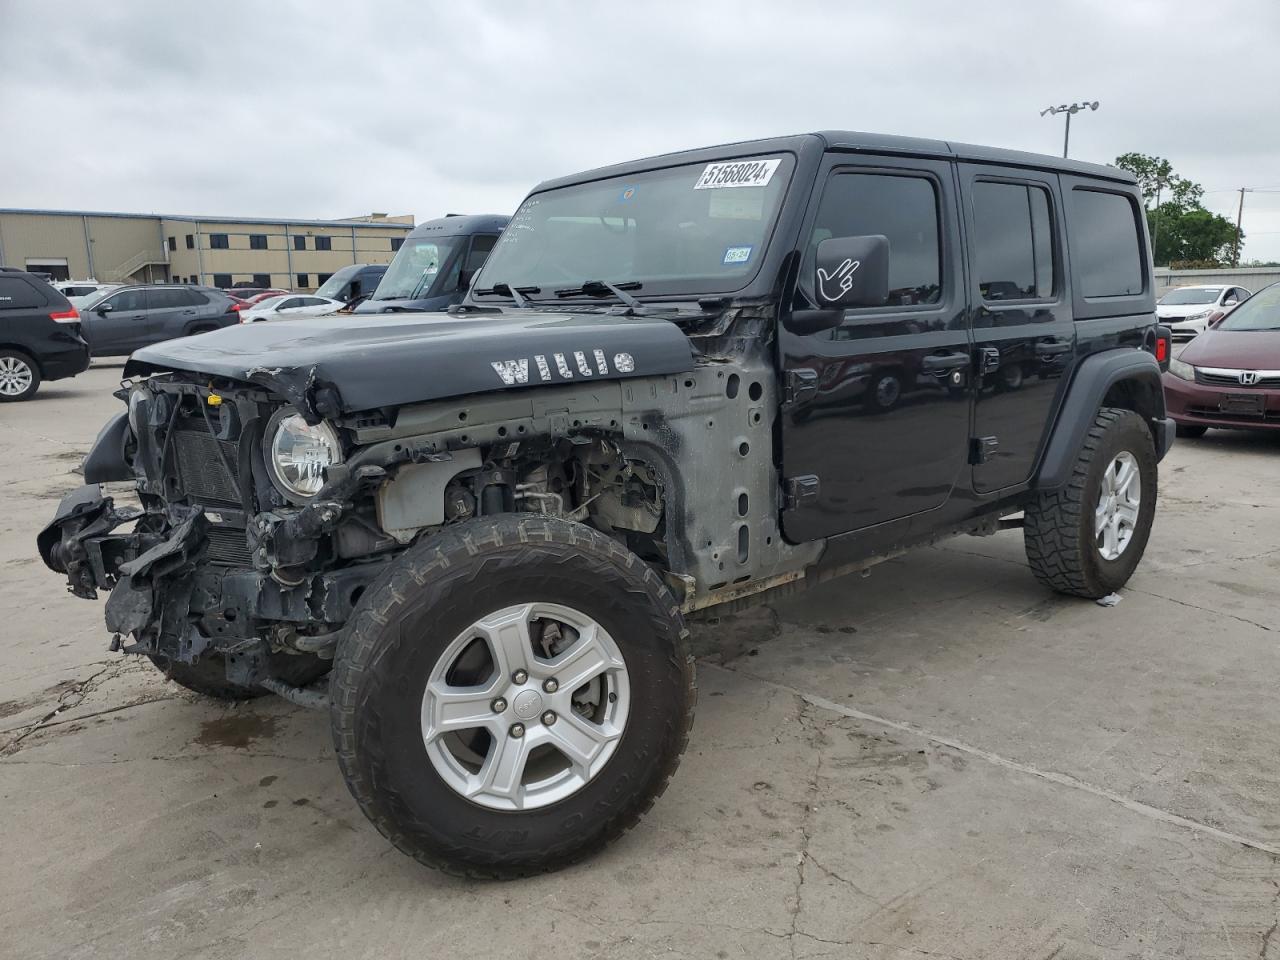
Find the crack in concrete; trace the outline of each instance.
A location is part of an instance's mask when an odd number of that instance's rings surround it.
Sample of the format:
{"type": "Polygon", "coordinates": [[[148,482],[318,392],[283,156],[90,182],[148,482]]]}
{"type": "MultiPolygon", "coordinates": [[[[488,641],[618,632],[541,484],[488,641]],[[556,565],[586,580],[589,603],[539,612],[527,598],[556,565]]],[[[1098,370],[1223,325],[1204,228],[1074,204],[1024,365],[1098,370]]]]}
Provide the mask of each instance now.
{"type": "MultiPolygon", "coordinates": [[[[952,738],[935,734],[912,723],[892,720],[852,708],[816,694],[806,692],[750,673],[719,667],[719,669],[789,692],[812,706],[844,716],[902,732],[938,745],[948,747],[1000,767],[1083,792],[1117,804],[1132,812],[1153,820],[1173,825],[1233,845],[1238,845],[1265,853],[1274,858],[1280,858],[1280,846],[1226,831],[1141,802],[1066,774],[1042,769],[1016,761],[952,738]]],[[[705,664],[707,668],[716,669],[716,664],[705,664]]]]}
{"type": "Polygon", "coordinates": [[[0,749],[0,758],[11,756],[22,750],[22,742],[34,734],[46,728],[66,722],[55,720],[59,715],[80,705],[91,694],[105,683],[117,677],[135,665],[127,659],[122,657],[119,661],[110,662],[83,680],[74,682],[68,689],[59,694],[58,703],[55,708],[33,723],[19,729],[0,749]]]}
{"type": "Polygon", "coordinates": [[[1127,591],[1144,595],[1174,603],[1186,607],[1215,615],[1215,616],[1229,618],[1261,629],[1267,632],[1273,632],[1273,628],[1265,624],[1227,612],[1217,610],[1175,598],[1128,586],[1127,591]]]}

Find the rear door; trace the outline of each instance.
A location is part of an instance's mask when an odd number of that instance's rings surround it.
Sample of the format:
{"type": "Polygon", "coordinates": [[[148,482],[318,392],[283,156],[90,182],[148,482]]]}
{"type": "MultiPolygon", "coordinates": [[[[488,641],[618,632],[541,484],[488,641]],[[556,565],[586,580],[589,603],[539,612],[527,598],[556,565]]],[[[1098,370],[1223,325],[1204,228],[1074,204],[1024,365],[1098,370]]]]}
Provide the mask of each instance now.
{"type": "Polygon", "coordinates": [[[185,335],[188,329],[198,316],[197,310],[190,292],[184,289],[173,287],[160,287],[147,290],[149,337],[152,341],[171,339],[185,335]]]}
{"type": "Polygon", "coordinates": [[[832,154],[825,159],[802,234],[802,257],[795,308],[816,307],[813,276],[818,243],[832,237],[883,235],[890,241],[889,300],[885,306],[845,310],[837,327],[805,335],[790,331],[783,318],[779,339],[787,392],[783,425],[783,470],[790,498],[782,520],[787,538],[795,542],[831,536],[927,511],[945,503],[966,468],[970,417],[969,373],[972,361],[959,240],[960,231],[952,163],[938,160],[832,154]]]}
{"type": "Polygon", "coordinates": [[[1075,333],[1063,255],[1065,237],[1057,174],[963,163],[958,165],[966,226],[971,323],[975,350],[975,406],[972,456],[974,489],[984,494],[1028,481],[1055,412],[1064,375],[1074,355],[1075,333]]]}

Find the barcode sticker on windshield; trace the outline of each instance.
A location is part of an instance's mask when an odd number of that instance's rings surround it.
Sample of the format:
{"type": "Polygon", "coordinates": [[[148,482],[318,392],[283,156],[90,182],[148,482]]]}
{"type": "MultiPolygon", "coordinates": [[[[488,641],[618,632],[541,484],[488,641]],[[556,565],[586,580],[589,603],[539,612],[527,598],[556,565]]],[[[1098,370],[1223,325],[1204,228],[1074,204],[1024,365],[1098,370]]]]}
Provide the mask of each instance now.
{"type": "Polygon", "coordinates": [[[693,189],[709,189],[747,187],[763,187],[767,185],[781,162],[780,158],[760,160],[743,160],[708,164],[695,184],[693,189]]]}

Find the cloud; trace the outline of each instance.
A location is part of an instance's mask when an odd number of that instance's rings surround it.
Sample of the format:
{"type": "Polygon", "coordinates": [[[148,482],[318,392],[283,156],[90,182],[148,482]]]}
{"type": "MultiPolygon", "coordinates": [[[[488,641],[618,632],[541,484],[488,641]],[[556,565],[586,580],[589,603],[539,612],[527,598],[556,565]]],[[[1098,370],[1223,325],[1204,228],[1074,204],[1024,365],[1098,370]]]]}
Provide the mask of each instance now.
{"type": "MultiPolygon", "coordinates": [[[[6,54],[0,64],[5,136],[0,141],[0,205],[266,216],[343,217],[375,209],[429,218],[448,212],[509,212],[536,181],[607,163],[713,143],[815,129],[853,128],[1059,153],[1063,120],[1037,116],[1043,106],[1087,98],[1101,100],[1102,108],[1072,122],[1072,156],[1104,162],[1132,150],[1166,156],[1179,172],[1215,191],[1280,184],[1280,129],[1273,121],[1280,6],[1269,0],[1232,0],[1214,5],[1068,0],[1059,3],[769,2],[468,4],[276,2],[59,4],[55,25],[46,3],[0,0],[6,54]]],[[[1280,194],[1257,193],[1246,204],[1247,257],[1280,258],[1280,194]]],[[[1230,192],[1205,197],[1214,210],[1232,205],[1230,192]]]]}

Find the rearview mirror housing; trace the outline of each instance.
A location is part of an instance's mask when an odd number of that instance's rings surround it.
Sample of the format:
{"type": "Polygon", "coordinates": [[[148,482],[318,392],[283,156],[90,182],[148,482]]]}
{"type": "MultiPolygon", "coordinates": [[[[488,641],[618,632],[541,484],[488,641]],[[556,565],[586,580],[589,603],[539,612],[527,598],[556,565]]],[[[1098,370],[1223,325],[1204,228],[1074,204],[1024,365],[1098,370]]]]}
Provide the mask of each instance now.
{"type": "Polygon", "coordinates": [[[114,307],[110,303],[106,304],[102,304],[95,308],[95,312],[101,315],[104,315],[114,310],[114,307]]]}
{"type": "Polygon", "coordinates": [[[888,276],[890,251],[888,239],[881,234],[850,237],[830,238],[819,242],[815,265],[814,288],[819,307],[830,309],[883,306],[889,295],[888,276]]]}

